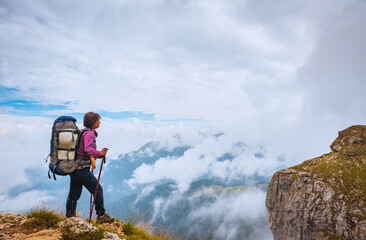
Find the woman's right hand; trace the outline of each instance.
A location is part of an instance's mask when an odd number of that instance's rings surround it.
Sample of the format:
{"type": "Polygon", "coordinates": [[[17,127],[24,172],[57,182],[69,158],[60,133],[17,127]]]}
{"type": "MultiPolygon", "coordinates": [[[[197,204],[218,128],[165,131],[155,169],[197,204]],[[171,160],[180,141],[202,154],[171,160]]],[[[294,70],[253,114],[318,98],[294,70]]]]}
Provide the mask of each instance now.
{"type": "Polygon", "coordinates": [[[106,155],[108,150],[110,149],[107,148],[103,148],[100,152],[101,157],[102,156],[105,156],[106,155]]]}

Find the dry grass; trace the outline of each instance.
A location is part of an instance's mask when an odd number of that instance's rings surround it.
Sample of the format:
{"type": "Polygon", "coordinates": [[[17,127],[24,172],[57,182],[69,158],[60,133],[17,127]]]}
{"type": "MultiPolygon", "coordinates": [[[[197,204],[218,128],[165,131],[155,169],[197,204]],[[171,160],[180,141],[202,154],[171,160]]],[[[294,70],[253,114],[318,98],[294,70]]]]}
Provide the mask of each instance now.
{"type": "Polygon", "coordinates": [[[50,210],[44,207],[40,207],[42,208],[37,208],[33,209],[26,214],[27,218],[30,219],[26,222],[25,226],[27,227],[34,228],[39,228],[43,229],[50,228],[57,228],[57,223],[61,221],[65,218],[60,214],[59,214],[52,210],[50,210]]]}

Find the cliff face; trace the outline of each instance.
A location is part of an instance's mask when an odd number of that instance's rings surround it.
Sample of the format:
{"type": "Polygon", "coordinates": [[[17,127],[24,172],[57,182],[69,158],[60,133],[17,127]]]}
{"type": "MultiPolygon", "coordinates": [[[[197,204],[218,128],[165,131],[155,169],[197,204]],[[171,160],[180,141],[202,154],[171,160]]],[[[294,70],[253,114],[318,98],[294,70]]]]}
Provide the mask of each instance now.
{"type": "Polygon", "coordinates": [[[270,181],[266,199],[266,205],[269,215],[270,226],[275,240],[316,239],[339,239],[366,240],[366,126],[359,126],[350,127],[340,132],[338,138],[330,145],[332,152],[319,157],[306,161],[299,165],[276,172],[270,181]]]}

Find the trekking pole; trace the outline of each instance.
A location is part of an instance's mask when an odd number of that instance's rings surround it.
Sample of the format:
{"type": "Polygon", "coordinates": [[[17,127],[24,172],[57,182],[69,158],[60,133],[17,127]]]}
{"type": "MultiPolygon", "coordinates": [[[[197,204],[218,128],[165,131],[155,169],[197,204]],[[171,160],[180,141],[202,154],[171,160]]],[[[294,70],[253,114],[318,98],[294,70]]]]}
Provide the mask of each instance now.
{"type": "MultiPolygon", "coordinates": [[[[92,175],[93,174],[95,167],[96,169],[95,164],[95,158],[91,157],[91,161],[92,167],[91,166],[92,171],[92,175]]],[[[92,205],[93,193],[91,193],[90,200],[90,211],[91,213],[93,208],[92,205]]]]}
{"type": "MultiPolygon", "coordinates": [[[[90,212],[92,212],[92,203],[93,195],[91,192],[90,199],[90,212]]],[[[92,169],[92,175],[94,170],[95,169],[92,169]]],[[[90,223],[90,220],[89,221],[90,223]]]]}
{"type": "Polygon", "coordinates": [[[89,222],[91,222],[91,219],[94,206],[95,202],[95,200],[99,184],[99,182],[100,178],[103,165],[104,162],[105,164],[105,156],[104,156],[101,162],[101,165],[98,178],[96,188],[94,195],[92,206],[90,210],[90,213],[89,222]]]}

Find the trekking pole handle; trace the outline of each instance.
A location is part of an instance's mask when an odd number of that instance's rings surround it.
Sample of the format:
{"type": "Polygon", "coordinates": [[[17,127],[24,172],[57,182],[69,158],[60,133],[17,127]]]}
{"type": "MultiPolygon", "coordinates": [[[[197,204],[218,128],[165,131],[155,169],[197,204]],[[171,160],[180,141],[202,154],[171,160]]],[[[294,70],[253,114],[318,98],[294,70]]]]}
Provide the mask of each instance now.
{"type": "MultiPolygon", "coordinates": [[[[103,162],[106,163],[105,158],[106,155],[104,155],[103,158],[103,162]]],[[[103,150],[106,149],[104,150],[109,150],[109,148],[103,148],[103,150]]]]}

